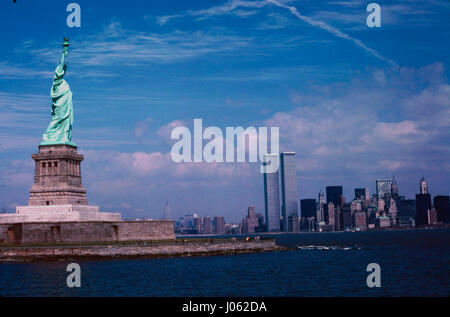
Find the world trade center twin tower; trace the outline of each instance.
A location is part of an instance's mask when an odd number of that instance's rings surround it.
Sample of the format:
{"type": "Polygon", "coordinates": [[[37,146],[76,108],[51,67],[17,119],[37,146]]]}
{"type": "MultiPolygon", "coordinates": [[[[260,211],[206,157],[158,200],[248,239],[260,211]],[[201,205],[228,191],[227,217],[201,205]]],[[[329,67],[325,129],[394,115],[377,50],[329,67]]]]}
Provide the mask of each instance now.
{"type": "Polygon", "coordinates": [[[288,231],[288,227],[287,220],[289,215],[293,214],[298,215],[297,188],[296,171],[295,156],[295,152],[282,152],[279,156],[276,154],[271,154],[265,155],[272,160],[280,160],[280,174],[278,171],[274,173],[264,173],[265,214],[267,230],[269,232],[284,231],[288,231]],[[281,184],[281,210],[282,222],[280,227],[280,182],[281,184]]]}

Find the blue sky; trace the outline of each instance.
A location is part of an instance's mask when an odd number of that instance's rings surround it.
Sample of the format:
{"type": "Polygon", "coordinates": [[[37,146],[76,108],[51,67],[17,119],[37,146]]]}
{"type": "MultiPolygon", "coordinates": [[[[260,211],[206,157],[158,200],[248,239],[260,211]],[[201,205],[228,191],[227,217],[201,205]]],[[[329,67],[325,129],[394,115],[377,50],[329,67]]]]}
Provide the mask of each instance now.
{"type": "Polygon", "coordinates": [[[296,151],[299,198],[316,198],[318,191],[328,185],[343,185],[347,200],[353,199],[353,188],[368,186],[373,194],[376,178],[397,176],[401,193],[411,198],[418,190],[419,179],[425,174],[432,194],[450,194],[449,140],[450,114],[449,58],[450,4],[446,1],[380,1],[382,28],[367,28],[366,23],[368,1],[203,1],[107,1],[78,1],[81,7],[82,28],[67,28],[66,23],[68,1],[45,1],[17,0],[0,2],[1,41],[0,64],[0,206],[11,212],[16,205],[26,204],[33,174],[33,162],[31,158],[50,119],[51,100],[49,94],[53,72],[60,58],[62,37],[68,36],[71,42],[67,80],[74,94],[75,122],[73,128],[73,138],[86,158],[83,164],[83,182],[88,191],[89,203],[100,205],[103,211],[121,211],[126,218],[161,218],[167,199],[174,217],[194,212],[204,215],[224,215],[229,221],[240,221],[248,205],[253,204],[260,213],[264,211],[262,175],[258,173],[259,164],[206,163],[176,164],[170,160],[170,133],[172,127],[180,125],[192,126],[193,118],[203,118],[203,126],[280,126],[280,150],[296,151]]]}

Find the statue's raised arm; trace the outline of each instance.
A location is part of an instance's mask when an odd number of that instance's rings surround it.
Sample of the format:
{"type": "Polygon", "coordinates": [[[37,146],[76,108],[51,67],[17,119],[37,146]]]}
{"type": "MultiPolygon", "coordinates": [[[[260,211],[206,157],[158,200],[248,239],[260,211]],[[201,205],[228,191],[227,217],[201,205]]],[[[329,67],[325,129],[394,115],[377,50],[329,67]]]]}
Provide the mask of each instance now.
{"type": "Polygon", "coordinates": [[[66,62],[65,63],[65,59],[68,54],[68,48],[67,46],[65,47],[64,48],[61,58],[60,64],[61,66],[65,66],[66,62]]]}
{"type": "Polygon", "coordinates": [[[68,54],[68,48],[70,44],[69,45],[69,40],[68,38],[64,38],[64,40],[62,44],[63,48],[63,52],[61,58],[60,65],[63,66],[65,65],[65,58],[68,54]]]}
{"type": "Polygon", "coordinates": [[[66,37],[62,43],[63,51],[60,62],[55,71],[51,92],[52,102],[52,120],[43,136],[41,145],[63,144],[76,145],[71,140],[71,132],[73,120],[73,110],[72,93],[68,84],[64,79],[64,76],[66,72],[66,58],[68,54],[69,41],[66,37]]]}
{"type": "Polygon", "coordinates": [[[57,67],[55,71],[54,80],[54,85],[60,83],[66,72],[66,58],[68,54],[69,40],[68,38],[64,38],[64,40],[62,44],[63,48],[63,52],[62,53],[60,62],[57,67]]]}

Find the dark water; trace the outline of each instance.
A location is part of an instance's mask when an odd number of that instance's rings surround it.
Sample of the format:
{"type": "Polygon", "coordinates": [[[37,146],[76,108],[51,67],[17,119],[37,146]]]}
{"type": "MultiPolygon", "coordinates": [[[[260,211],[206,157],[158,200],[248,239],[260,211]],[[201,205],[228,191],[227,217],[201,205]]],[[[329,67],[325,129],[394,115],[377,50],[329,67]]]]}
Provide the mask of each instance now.
{"type": "Polygon", "coordinates": [[[424,230],[368,232],[285,235],[276,236],[279,243],[293,245],[302,244],[303,248],[289,251],[228,256],[156,259],[96,261],[81,261],[81,288],[67,288],[66,283],[66,262],[28,263],[0,263],[0,296],[449,296],[450,229],[442,230],[424,230]],[[378,263],[381,267],[381,288],[368,288],[366,284],[367,273],[366,268],[369,263],[378,263]],[[326,246],[326,249],[317,246],[326,246]]]}

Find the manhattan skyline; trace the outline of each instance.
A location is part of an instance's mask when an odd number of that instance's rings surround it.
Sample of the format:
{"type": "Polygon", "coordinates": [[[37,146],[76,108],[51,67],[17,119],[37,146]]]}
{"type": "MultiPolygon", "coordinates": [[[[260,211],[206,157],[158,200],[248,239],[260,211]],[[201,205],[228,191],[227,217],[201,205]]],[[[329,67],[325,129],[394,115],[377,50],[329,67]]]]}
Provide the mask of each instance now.
{"type": "Polygon", "coordinates": [[[395,177],[402,195],[412,199],[418,193],[417,180],[425,175],[432,195],[447,195],[450,191],[450,171],[448,145],[450,127],[449,44],[441,35],[450,25],[445,13],[449,2],[389,1],[382,3],[382,28],[367,29],[365,5],[357,2],[278,1],[295,7],[306,17],[323,22],[361,42],[384,58],[380,59],[354,43],[302,21],[283,8],[263,1],[211,1],[151,3],[128,2],[126,13],[117,3],[78,1],[82,10],[82,28],[69,30],[65,25],[66,12],[63,4],[60,12],[53,9],[57,2],[11,2],[0,3],[0,19],[6,27],[0,29],[4,49],[0,53],[0,207],[9,211],[26,202],[33,179],[33,166],[29,156],[34,152],[50,118],[48,88],[57,57],[53,49],[65,35],[70,38],[73,51],[69,61],[71,87],[73,91],[75,115],[73,138],[85,156],[83,185],[87,188],[89,201],[107,211],[121,211],[126,218],[159,218],[167,200],[174,219],[192,211],[204,215],[220,215],[236,223],[250,204],[259,212],[264,212],[264,189],[258,163],[194,163],[176,164],[170,160],[170,130],[177,125],[191,125],[194,118],[202,118],[206,126],[280,126],[280,151],[296,151],[297,199],[314,198],[328,186],[342,185],[344,197],[353,197],[353,189],[368,187],[375,194],[375,179],[395,177]]]}

